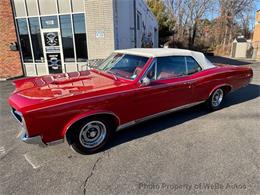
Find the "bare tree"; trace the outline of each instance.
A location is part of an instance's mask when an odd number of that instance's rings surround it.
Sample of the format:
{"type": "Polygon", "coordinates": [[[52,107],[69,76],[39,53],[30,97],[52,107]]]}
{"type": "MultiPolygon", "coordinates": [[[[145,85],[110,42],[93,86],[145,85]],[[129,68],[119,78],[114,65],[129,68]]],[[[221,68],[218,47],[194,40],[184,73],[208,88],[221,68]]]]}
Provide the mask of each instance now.
{"type": "MultiPolygon", "coordinates": [[[[227,55],[229,52],[229,48],[233,39],[239,34],[243,34],[244,36],[249,38],[250,35],[249,26],[251,18],[249,16],[253,9],[252,7],[254,0],[183,0],[159,0],[165,4],[165,16],[167,20],[166,26],[174,35],[169,39],[172,40],[171,46],[175,46],[184,48],[199,49],[203,48],[216,51],[222,54],[223,50],[227,55]],[[206,46],[202,47],[204,43],[206,46]]],[[[150,0],[154,2],[158,0],[150,0]]]]}
{"type": "Polygon", "coordinates": [[[198,21],[202,18],[209,9],[214,0],[165,0],[166,5],[168,9],[169,15],[169,17],[172,17],[175,22],[175,25],[173,29],[176,35],[176,40],[183,39],[187,33],[188,42],[188,45],[190,48],[193,47],[195,41],[197,30],[198,21]]]}
{"type": "Polygon", "coordinates": [[[223,47],[227,44],[231,42],[235,35],[234,29],[235,23],[235,19],[243,14],[243,12],[247,11],[252,8],[253,0],[219,0],[220,13],[219,22],[219,28],[224,29],[223,33],[220,34],[219,40],[222,40],[221,44],[223,47]]]}

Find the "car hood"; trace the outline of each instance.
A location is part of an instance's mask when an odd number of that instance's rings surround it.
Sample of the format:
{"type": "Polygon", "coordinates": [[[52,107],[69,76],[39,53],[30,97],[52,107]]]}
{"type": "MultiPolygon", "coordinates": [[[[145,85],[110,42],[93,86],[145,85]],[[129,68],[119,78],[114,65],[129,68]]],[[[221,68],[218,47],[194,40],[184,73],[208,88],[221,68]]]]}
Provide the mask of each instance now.
{"type": "Polygon", "coordinates": [[[123,85],[127,85],[126,81],[121,79],[117,79],[110,75],[97,71],[91,70],[89,71],[85,71],[54,75],[50,75],[37,77],[33,77],[20,79],[13,81],[16,88],[12,95],[10,96],[9,101],[10,104],[17,109],[35,104],[41,102],[45,102],[50,100],[54,100],[66,97],[85,94],[86,96],[90,96],[96,95],[100,92],[108,91],[123,85]]]}

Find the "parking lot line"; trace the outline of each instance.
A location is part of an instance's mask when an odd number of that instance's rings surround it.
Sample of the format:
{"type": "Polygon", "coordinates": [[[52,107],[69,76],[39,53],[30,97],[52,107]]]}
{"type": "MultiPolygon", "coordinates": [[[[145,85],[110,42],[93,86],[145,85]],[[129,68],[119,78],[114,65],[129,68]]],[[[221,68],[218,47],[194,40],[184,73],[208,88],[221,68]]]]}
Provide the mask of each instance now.
{"type": "Polygon", "coordinates": [[[2,147],[0,147],[0,154],[5,154],[5,149],[2,145],[2,147]]]}
{"type": "Polygon", "coordinates": [[[24,154],[24,156],[26,160],[33,168],[34,169],[40,168],[40,164],[39,164],[35,162],[34,163],[32,159],[28,154],[24,154]]]}

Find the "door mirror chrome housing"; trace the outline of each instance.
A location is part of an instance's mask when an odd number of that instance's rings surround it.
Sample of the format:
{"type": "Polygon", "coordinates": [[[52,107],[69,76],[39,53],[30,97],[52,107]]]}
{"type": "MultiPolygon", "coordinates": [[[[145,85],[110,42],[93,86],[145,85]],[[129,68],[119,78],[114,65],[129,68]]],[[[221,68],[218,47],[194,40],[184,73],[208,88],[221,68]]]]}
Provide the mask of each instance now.
{"type": "Polygon", "coordinates": [[[141,86],[146,86],[150,85],[151,81],[148,77],[145,77],[141,79],[141,86]]]}

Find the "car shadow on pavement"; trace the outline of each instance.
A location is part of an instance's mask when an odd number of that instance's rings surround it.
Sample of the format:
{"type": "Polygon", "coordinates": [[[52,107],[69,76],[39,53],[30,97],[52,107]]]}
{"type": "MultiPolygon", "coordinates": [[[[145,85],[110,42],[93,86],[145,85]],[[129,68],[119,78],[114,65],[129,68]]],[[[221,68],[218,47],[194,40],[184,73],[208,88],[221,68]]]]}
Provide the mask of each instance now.
{"type": "Polygon", "coordinates": [[[208,59],[214,64],[218,64],[233,65],[239,66],[244,65],[249,65],[253,63],[251,62],[238,59],[233,59],[225,57],[219,56],[207,56],[208,59]]]}
{"type": "MultiPolygon", "coordinates": [[[[114,138],[107,146],[104,150],[106,150],[121,144],[127,143],[127,142],[156,133],[186,122],[208,114],[209,113],[203,104],[184,110],[173,113],[156,118],[147,121],[125,129],[120,131],[115,134],[114,138]]],[[[248,101],[252,100],[260,96],[260,85],[250,84],[246,87],[232,93],[226,96],[225,100],[223,103],[223,109],[238,104],[248,101]]]]}

